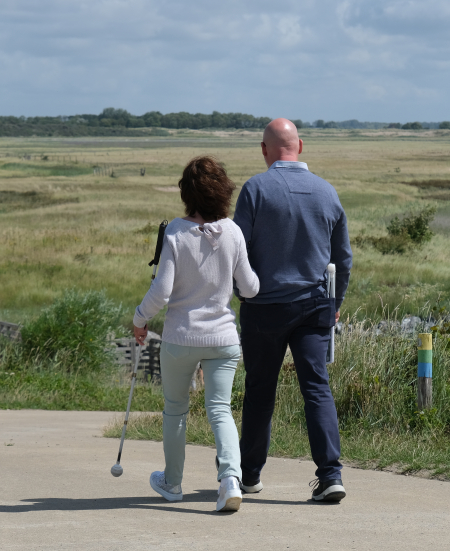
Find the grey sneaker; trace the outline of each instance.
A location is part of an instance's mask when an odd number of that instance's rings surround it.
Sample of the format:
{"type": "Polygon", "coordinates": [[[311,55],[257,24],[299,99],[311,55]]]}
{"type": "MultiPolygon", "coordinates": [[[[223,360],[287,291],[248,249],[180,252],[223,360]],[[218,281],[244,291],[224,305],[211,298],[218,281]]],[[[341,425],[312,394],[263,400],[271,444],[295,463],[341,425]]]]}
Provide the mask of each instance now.
{"type": "Polygon", "coordinates": [[[331,501],[338,502],[346,497],[346,493],[342,483],[342,479],[337,479],[322,481],[316,479],[310,483],[310,486],[313,485],[312,496],[312,500],[323,501],[331,501]]]}
{"type": "Polygon", "coordinates": [[[242,494],[239,487],[239,482],[237,478],[233,476],[222,478],[218,491],[219,498],[218,496],[216,511],[238,511],[242,500],[242,494]]]}
{"type": "Polygon", "coordinates": [[[162,496],[169,501],[181,501],[183,498],[181,484],[177,485],[172,485],[167,483],[165,479],[165,475],[164,471],[156,471],[151,474],[150,479],[150,484],[154,491],[158,493],[162,496]]]}

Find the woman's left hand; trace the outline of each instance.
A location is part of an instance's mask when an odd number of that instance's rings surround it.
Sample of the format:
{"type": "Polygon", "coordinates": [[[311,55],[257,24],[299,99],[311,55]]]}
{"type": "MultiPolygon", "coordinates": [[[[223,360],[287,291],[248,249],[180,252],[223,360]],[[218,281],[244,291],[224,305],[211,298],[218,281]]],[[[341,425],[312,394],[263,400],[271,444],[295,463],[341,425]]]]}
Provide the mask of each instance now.
{"type": "Polygon", "coordinates": [[[134,335],[137,343],[141,346],[143,346],[145,338],[146,338],[148,329],[147,328],[147,324],[142,328],[141,328],[134,326],[134,335]]]}

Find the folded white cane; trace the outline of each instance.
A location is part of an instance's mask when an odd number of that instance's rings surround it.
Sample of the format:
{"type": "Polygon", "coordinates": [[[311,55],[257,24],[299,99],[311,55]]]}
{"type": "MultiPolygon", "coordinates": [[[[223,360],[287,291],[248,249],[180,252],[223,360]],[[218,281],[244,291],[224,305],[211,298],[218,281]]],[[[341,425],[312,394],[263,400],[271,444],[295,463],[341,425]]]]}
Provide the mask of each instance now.
{"type": "MultiPolygon", "coordinates": [[[[327,293],[329,298],[335,298],[335,283],[336,269],[334,264],[330,263],[327,267],[327,293]]],[[[334,362],[335,338],[335,326],[333,325],[330,329],[330,339],[327,352],[326,363],[329,364],[334,362]]]]}
{"type": "MultiPolygon", "coordinates": [[[[131,405],[132,399],[141,353],[148,341],[148,337],[146,337],[144,341],[145,345],[139,345],[137,351],[135,351],[135,362],[132,376],[131,387],[127,407],[122,433],[118,455],[116,463],[111,469],[111,474],[116,477],[123,475],[123,469],[120,464],[122,452],[127,426],[131,405]]],[[[153,270],[151,284],[156,276],[157,267],[159,263],[163,242],[165,230],[168,223],[165,219],[160,225],[154,259],[149,263],[149,267],[153,265],[153,270]]]]}

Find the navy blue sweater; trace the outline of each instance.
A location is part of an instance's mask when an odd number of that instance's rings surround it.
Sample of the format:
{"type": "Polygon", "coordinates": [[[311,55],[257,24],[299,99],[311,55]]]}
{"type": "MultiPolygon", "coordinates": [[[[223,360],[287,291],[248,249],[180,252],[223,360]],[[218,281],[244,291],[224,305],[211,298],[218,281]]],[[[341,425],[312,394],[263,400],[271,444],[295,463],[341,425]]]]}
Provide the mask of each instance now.
{"type": "Polygon", "coordinates": [[[260,291],[257,296],[246,301],[252,303],[284,303],[321,295],[324,290],[326,268],[329,262],[336,264],[336,310],[340,308],[348,285],[352,261],[352,257],[345,214],[335,190],[329,183],[308,171],[304,163],[278,161],[266,172],[255,176],[248,180],[241,190],[236,206],[234,221],[241,229],[246,240],[250,263],[260,279],[260,291]]]}

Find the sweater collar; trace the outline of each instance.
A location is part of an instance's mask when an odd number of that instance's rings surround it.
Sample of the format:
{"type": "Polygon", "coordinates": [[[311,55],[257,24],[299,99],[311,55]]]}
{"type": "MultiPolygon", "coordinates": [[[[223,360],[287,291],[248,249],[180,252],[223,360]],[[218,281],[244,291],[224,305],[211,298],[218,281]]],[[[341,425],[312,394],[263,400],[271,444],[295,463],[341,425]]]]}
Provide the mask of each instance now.
{"type": "Polygon", "coordinates": [[[308,167],[307,163],[298,161],[286,161],[278,160],[280,161],[276,161],[269,167],[269,171],[270,170],[278,168],[297,169],[301,169],[308,170],[308,167]]]}
{"type": "Polygon", "coordinates": [[[219,243],[218,239],[220,235],[223,231],[222,227],[218,221],[210,223],[205,223],[201,226],[197,226],[191,229],[192,232],[202,235],[206,238],[211,245],[214,250],[217,250],[219,247],[219,243]]]}

